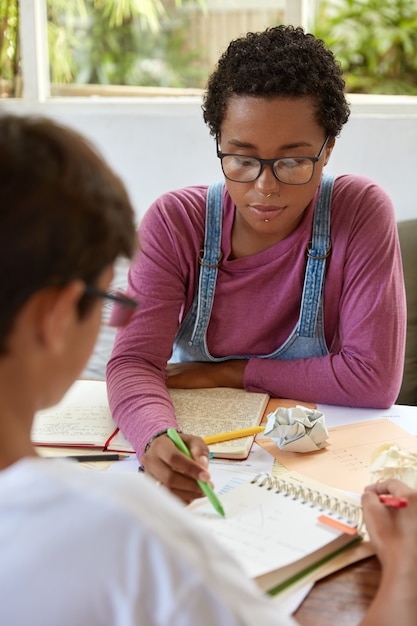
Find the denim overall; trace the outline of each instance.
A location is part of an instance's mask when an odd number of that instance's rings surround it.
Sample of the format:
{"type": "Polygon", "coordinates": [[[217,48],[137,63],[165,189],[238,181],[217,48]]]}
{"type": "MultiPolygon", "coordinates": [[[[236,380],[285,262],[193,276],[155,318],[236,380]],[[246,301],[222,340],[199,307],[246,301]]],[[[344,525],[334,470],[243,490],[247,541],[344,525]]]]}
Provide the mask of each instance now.
{"type": "Polygon", "coordinates": [[[324,334],[323,317],[323,290],[326,260],[331,251],[330,228],[330,211],[334,177],[324,174],[314,213],[312,240],[307,250],[307,260],[299,319],[290,335],[284,343],[272,353],[259,355],[231,355],[215,358],[208,351],[206,337],[214,297],[218,268],[221,262],[222,203],[223,181],[209,187],[207,197],[205,235],[204,249],[200,253],[200,266],[199,285],[192,306],[181,325],[175,340],[171,362],[190,361],[203,361],[218,362],[237,358],[246,359],[252,357],[285,360],[328,355],[324,334]]]}

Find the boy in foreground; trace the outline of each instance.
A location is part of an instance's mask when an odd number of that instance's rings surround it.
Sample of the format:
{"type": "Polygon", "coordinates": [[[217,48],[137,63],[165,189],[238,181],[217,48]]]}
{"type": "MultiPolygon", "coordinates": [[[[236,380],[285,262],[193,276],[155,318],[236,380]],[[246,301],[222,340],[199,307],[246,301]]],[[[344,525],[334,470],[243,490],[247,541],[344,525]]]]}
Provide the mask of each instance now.
{"type": "MultiPolygon", "coordinates": [[[[295,623],[280,612],[278,605],[263,597],[232,560],[188,518],[178,501],[144,475],[89,473],[68,460],[39,458],[30,440],[34,412],[58,402],[85,366],[99,331],[103,300],[115,298],[107,292],[112,279],[114,262],[120,255],[132,257],[135,247],[134,213],[123,184],[81,136],[46,119],[0,115],[0,254],[1,258],[0,325],[0,549],[2,564],[0,576],[1,621],[9,626],[159,625],[228,626],[258,623],[283,625],[295,623]]],[[[416,572],[415,493],[394,482],[388,488],[410,498],[409,507],[400,511],[387,511],[372,491],[364,497],[365,512],[384,568],[382,590],[364,624],[392,624],[392,614],[402,626],[414,623],[416,572]],[[387,551],[385,546],[393,542],[395,550],[387,551]]],[[[119,307],[135,310],[131,298],[118,294],[119,307]]]]}

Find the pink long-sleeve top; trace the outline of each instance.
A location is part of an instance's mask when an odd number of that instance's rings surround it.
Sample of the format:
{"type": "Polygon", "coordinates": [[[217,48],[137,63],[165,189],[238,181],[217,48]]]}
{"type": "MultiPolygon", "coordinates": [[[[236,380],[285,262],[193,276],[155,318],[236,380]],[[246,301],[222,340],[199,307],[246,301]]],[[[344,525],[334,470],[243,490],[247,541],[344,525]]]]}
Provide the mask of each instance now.
{"type": "MultiPolygon", "coordinates": [[[[324,326],[329,355],[293,360],[250,358],[244,373],[244,387],[251,391],[264,391],[275,397],[294,398],[301,401],[361,407],[386,408],[395,402],[401,385],[405,346],[406,308],[401,259],[394,212],[390,199],[378,185],[364,177],[346,175],[337,178],[334,186],[331,214],[332,253],[327,262],[324,292],[324,326]]],[[[140,249],[129,271],[129,291],[141,303],[131,323],[117,334],[107,371],[109,402],[115,420],[141,457],[145,445],[156,432],[177,425],[165,381],[165,371],[179,324],[190,308],[198,285],[198,257],[204,241],[206,186],[180,189],[163,195],[146,212],[139,230],[140,249]]],[[[317,195],[306,209],[300,224],[286,239],[256,255],[230,260],[232,228],[235,206],[225,189],[221,265],[219,269],[211,318],[207,334],[208,349],[213,356],[271,353],[287,339],[298,319],[306,261],[306,249],[311,237],[313,211],[317,195]]]]}

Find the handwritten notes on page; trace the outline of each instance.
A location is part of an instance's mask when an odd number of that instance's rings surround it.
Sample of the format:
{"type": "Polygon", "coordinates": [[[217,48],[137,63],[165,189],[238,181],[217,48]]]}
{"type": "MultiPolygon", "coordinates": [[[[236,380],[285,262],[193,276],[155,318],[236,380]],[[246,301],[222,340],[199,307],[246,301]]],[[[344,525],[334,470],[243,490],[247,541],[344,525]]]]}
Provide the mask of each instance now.
{"type": "MultiPolygon", "coordinates": [[[[104,381],[92,381],[80,380],[75,382],[59,403],[53,407],[38,412],[35,417],[32,429],[32,440],[34,444],[39,445],[90,447],[102,448],[115,431],[117,427],[112,418],[108,404],[106,386],[104,381]]],[[[130,453],[134,452],[131,445],[118,430],[112,439],[108,449],[111,450],[130,453]]]]}
{"type": "MultiPolygon", "coordinates": [[[[180,389],[173,389],[169,390],[175,409],[178,424],[184,432],[204,437],[209,435],[246,428],[259,425],[261,421],[269,399],[267,394],[249,392],[243,389],[222,388],[180,389]]],[[[216,458],[224,458],[245,459],[248,455],[255,437],[251,436],[210,445],[209,448],[216,458]]]]}
{"type": "MultiPolygon", "coordinates": [[[[233,554],[247,574],[256,580],[257,584],[265,591],[284,585],[291,579],[306,573],[306,568],[319,564],[323,558],[333,555],[338,549],[357,541],[356,537],[319,523],[318,518],[323,511],[323,502],[337,504],[337,511],[351,509],[356,512],[359,508],[356,502],[344,497],[342,499],[329,488],[322,484],[316,492],[317,483],[312,484],[306,477],[296,477],[292,475],[290,480],[266,482],[261,479],[243,483],[221,496],[221,501],[227,516],[222,518],[211,511],[207,504],[188,507],[190,512],[223,546],[225,550],[233,554]]],[[[329,508],[329,515],[332,515],[333,508],[329,508]]]]}

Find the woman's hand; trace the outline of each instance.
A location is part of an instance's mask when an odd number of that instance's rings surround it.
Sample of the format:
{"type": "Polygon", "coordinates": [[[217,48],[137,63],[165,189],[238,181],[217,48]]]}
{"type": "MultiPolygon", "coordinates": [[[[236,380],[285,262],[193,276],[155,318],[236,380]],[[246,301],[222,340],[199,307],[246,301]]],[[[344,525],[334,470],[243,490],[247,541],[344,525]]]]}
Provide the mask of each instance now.
{"type": "Polygon", "coordinates": [[[174,443],[165,435],[161,435],[154,440],[147,451],[143,456],[141,461],[146,473],[163,485],[186,504],[204,495],[196,481],[210,482],[210,475],[208,470],[209,460],[209,451],[203,440],[199,437],[182,433],[181,437],[190,451],[193,458],[191,459],[177,449],[174,443]]]}
{"type": "Polygon", "coordinates": [[[243,380],[245,368],[247,364],[247,359],[239,359],[237,360],[229,360],[216,363],[204,362],[185,362],[168,364],[166,370],[167,376],[166,383],[169,388],[202,388],[223,387],[244,388],[243,380]]]}

